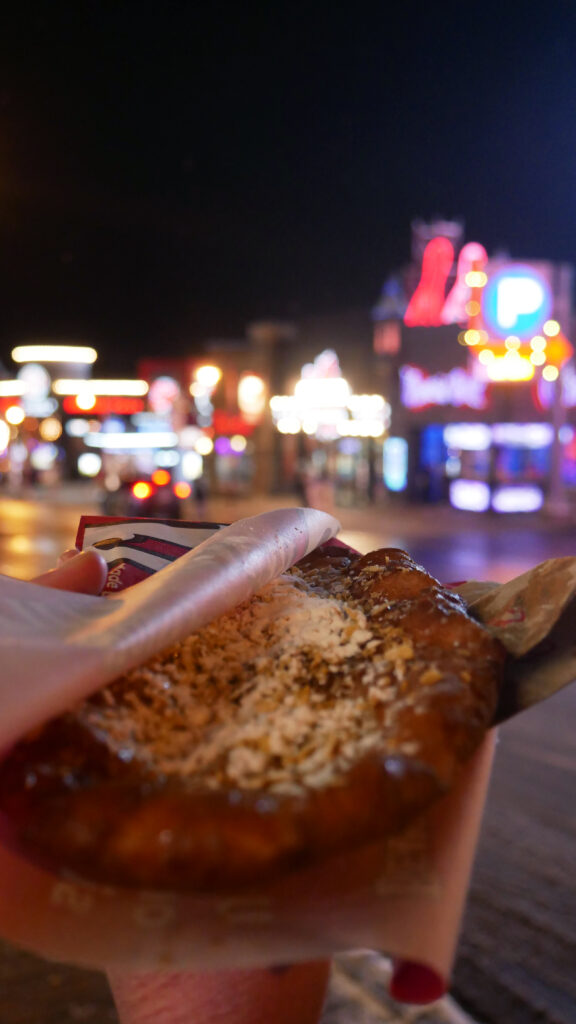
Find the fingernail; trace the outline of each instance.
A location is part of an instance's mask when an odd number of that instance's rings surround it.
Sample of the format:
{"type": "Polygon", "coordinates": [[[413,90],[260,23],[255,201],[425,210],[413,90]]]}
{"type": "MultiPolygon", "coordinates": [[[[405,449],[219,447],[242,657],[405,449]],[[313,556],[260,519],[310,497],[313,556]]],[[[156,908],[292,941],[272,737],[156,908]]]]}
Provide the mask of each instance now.
{"type": "Polygon", "coordinates": [[[78,549],[74,548],[72,549],[68,549],[61,553],[57,561],[57,565],[60,566],[74,558],[78,556],[81,553],[78,549]]]}
{"type": "Polygon", "coordinates": [[[395,965],[390,985],[390,995],[399,1002],[409,1003],[420,1005],[434,1002],[442,997],[446,991],[446,984],[444,979],[433,969],[421,963],[406,961],[400,961],[395,965]]]}

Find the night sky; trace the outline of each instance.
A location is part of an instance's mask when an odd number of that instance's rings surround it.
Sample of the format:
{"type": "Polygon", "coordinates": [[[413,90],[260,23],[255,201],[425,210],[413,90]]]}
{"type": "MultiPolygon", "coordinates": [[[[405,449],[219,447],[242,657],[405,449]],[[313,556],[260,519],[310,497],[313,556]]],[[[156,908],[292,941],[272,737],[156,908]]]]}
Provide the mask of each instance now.
{"type": "Polygon", "coordinates": [[[50,2],[18,4],[3,21],[0,43],[0,358],[7,366],[14,343],[44,338],[91,343],[99,349],[98,374],[133,373],[139,355],[189,355],[207,338],[241,336],[250,320],[272,317],[286,319],[374,305],[386,274],[410,259],[410,221],[438,216],[464,220],[466,238],[517,257],[576,261],[576,5],[573,0],[475,2],[314,4],[270,0],[269,4],[201,3],[50,2]]]}

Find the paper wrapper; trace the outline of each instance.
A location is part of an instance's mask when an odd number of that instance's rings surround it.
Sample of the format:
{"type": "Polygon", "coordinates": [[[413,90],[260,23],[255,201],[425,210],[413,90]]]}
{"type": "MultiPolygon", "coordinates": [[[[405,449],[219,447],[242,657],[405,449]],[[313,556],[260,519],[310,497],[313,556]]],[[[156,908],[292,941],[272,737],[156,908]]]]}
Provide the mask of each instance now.
{"type": "MultiPolygon", "coordinates": [[[[242,520],[222,529],[215,525],[175,528],[190,538],[192,550],[183,551],[181,539],[162,555],[162,548],[171,545],[167,534],[173,528],[157,524],[162,542],[156,545],[158,553],[138,551],[138,543],[130,547],[130,537],[142,538],[146,520],[130,520],[128,539],[120,534],[121,520],[112,519],[107,528],[108,541],[96,528],[92,538],[110,563],[118,550],[130,559],[141,578],[138,586],[110,594],[105,598],[52,590],[48,600],[44,589],[37,585],[5,577],[0,580],[0,663],[2,667],[2,715],[0,719],[0,750],[8,748],[21,734],[61,712],[78,700],[240,603],[338,531],[340,525],[332,516],[313,509],[285,509],[242,520]]],[[[118,565],[112,565],[112,571],[118,578],[118,565]]]]}
{"type": "Polygon", "coordinates": [[[485,583],[468,583],[457,588],[467,603],[471,613],[486,625],[502,642],[510,654],[495,723],[501,722],[549,697],[576,679],[576,647],[574,643],[574,630],[576,622],[576,558],[565,557],[546,561],[504,585],[485,583]]]}
{"type": "MultiPolygon", "coordinates": [[[[375,948],[398,958],[423,963],[448,982],[488,784],[495,739],[493,730],[466,768],[456,789],[401,835],[282,879],[232,896],[125,890],[56,877],[21,858],[7,846],[0,846],[0,919],[3,936],[48,956],[103,969],[142,970],[241,967],[311,960],[351,948],[375,948]]],[[[97,545],[110,562],[109,597],[93,598],[51,590],[49,601],[41,587],[12,580],[1,581],[0,607],[10,618],[15,641],[3,643],[2,656],[11,673],[2,673],[10,724],[3,726],[2,741],[10,744],[24,730],[52,715],[239,602],[339,530],[337,522],[325,513],[291,509],[256,517],[223,529],[219,524],[182,524],[175,530],[153,521],[83,520],[79,537],[84,544],[97,545]],[[117,594],[128,561],[130,578],[143,577],[137,586],[117,594]],[[32,665],[46,665],[41,679],[30,681],[32,665]],[[29,687],[30,707],[22,711],[22,687],[29,687]],[[175,549],[201,541],[199,547],[183,555],[175,549]]],[[[511,616],[514,636],[531,628],[518,626],[521,608],[531,615],[529,580],[508,597],[505,588],[475,586],[473,604],[504,637],[511,616]]],[[[536,630],[539,645],[548,636],[536,630]]]]}
{"type": "Polygon", "coordinates": [[[230,896],[201,896],[185,893],[123,890],[53,877],[0,846],[0,916],[3,936],[51,958],[102,969],[138,971],[187,968],[202,969],[258,966],[320,959],[350,948],[373,948],[430,966],[447,985],[489,776],[493,742],[492,736],[469,765],[456,791],[403,835],[303,872],[295,873],[278,882],[230,896]]]}

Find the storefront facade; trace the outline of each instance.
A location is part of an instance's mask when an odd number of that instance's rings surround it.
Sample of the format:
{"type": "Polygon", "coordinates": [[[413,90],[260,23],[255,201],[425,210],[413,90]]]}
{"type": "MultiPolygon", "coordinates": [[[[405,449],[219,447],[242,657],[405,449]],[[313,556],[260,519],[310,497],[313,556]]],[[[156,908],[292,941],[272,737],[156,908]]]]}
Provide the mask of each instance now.
{"type": "Polygon", "coordinates": [[[384,443],[384,481],[388,489],[414,502],[444,503],[476,512],[528,512],[569,503],[576,486],[576,377],[569,338],[572,331],[572,267],[544,261],[515,261],[501,255],[491,260],[480,243],[463,243],[456,230],[447,235],[435,234],[434,225],[415,225],[421,236],[410,272],[388,283],[375,312],[374,350],[377,360],[387,369],[392,413],[389,435],[384,443]]]}

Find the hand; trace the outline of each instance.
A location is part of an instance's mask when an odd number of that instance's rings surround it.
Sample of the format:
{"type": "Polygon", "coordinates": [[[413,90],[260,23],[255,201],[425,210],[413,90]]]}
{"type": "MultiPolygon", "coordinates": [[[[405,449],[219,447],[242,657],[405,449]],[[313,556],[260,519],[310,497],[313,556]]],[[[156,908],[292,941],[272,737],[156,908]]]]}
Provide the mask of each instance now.
{"type": "MultiPolygon", "coordinates": [[[[144,1024],[147,1020],[159,1024],[180,1024],[193,1019],[234,1024],[253,1024],[273,1021],[277,1024],[313,1024],[320,1016],[329,973],[329,962],[323,962],[268,969],[198,973],[191,972],[126,974],[119,972],[110,973],[110,982],[123,1024],[144,1024]]],[[[99,594],[106,580],[107,568],[105,560],[94,548],[81,553],[71,550],[62,555],[56,568],[36,578],[33,582],[48,587],[90,594],[99,594]]]]}
{"type": "MultiPolygon", "coordinates": [[[[0,832],[0,917],[3,937],[53,958],[107,968],[123,1024],[177,1024],[204,1019],[227,1024],[259,1024],[272,1019],[280,1024],[313,1024],[320,1015],[330,963],[320,960],[291,966],[240,970],[227,966],[251,951],[264,958],[274,956],[264,936],[241,918],[230,917],[228,936],[226,916],[231,900],[221,900],[216,915],[192,894],[150,893],[97,886],[58,878],[17,854],[0,832]],[[219,969],[205,970],[213,961],[210,953],[194,971],[161,969],[155,965],[187,965],[191,952],[212,950],[219,969]]],[[[310,958],[318,955],[316,927],[334,928],[344,949],[360,945],[391,950],[399,947],[406,956],[433,951],[436,970],[407,961],[398,961],[391,988],[396,999],[409,1002],[428,1002],[442,995],[450,965],[488,775],[493,740],[489,739],[472,761],[456,791],[429,815],[430,864],[443,896],[396,892],[387,874],[380,885],[383,852],[373,848],[353,854],[344,865],[323,865],[312,877],[289,879],[275,894],[273,905],[278,929],[271,937],[287,950],[273,959],[290,961],[295,943],[294,927],[299,928],[306,943],[306,920],[312,921],[310,958]],[[359,880],[358,900],[343,899],[347,878],[359,880]]],[[[107,573],[100,553],[90,550],[65,556],[56,569],[34,580],[35,584],[91,594],[99,593],[107,573]]]]}
{"type": "Polygon", "coordinates": [[[241,970],[125,975],[115,972],[108,975],[122,1024],[191,1024],[202,1021],[224,1024],[316,1024],[320,1017],[329,975],[329,961],[321,961],[284,967],[241,970]]]}
{"type": "Polygon", "coordinates": [[[64,552],[60,558],[57,567],[37,577],[32,581],[46,587],[96,595],[100,593],[106,580],[107,572],[107,566],[104,558],[95,548],[89,548],[80,553],[75,549],[64,552]]]}

